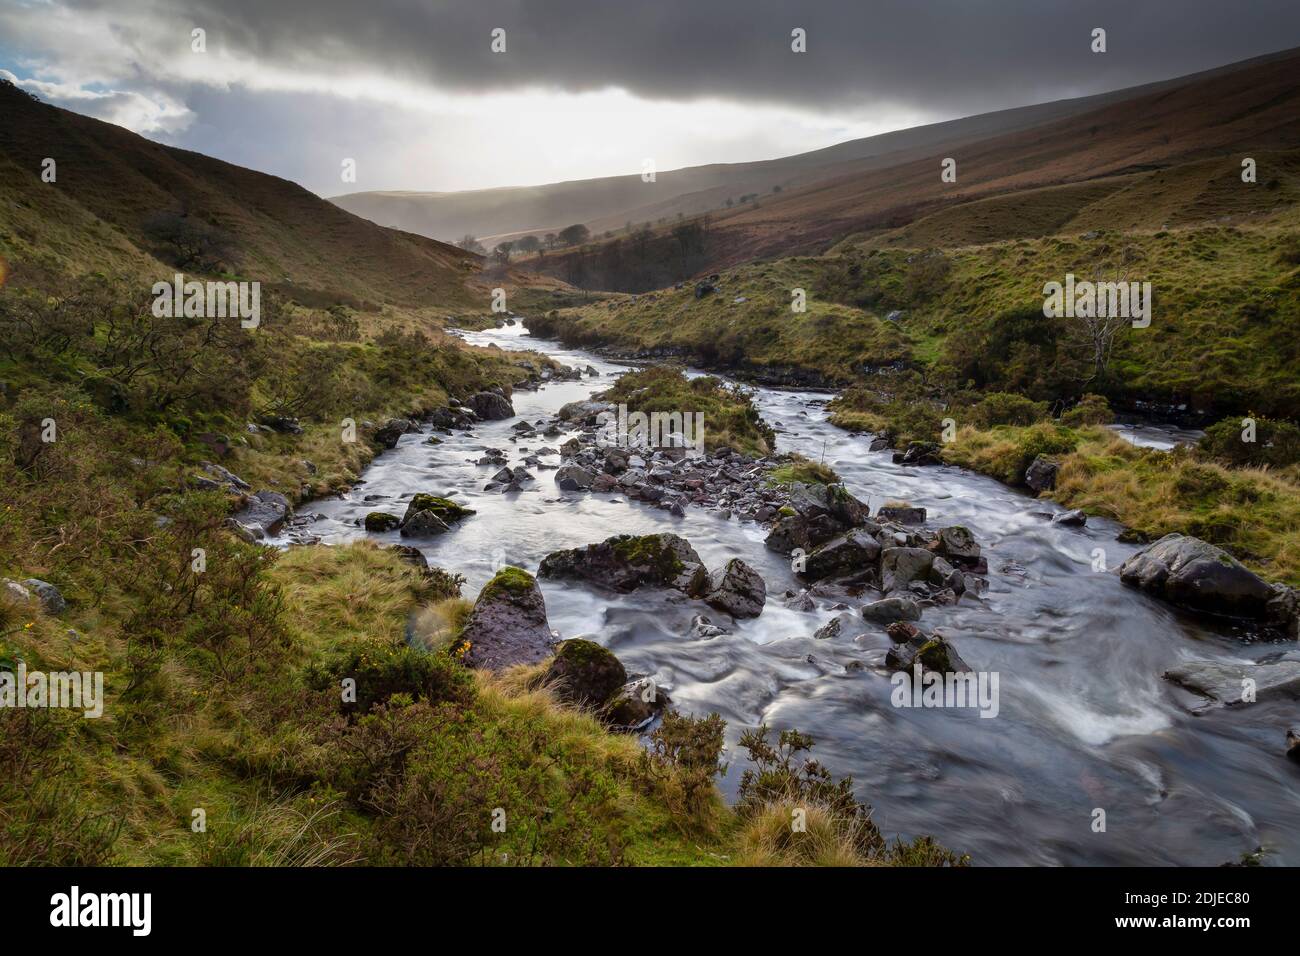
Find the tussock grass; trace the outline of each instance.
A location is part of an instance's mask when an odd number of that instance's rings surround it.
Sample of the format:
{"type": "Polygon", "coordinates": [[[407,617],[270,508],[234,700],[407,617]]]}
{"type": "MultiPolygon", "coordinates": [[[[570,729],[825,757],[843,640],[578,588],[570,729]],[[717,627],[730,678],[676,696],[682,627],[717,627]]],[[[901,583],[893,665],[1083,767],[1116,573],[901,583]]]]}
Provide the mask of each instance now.
{"type": "Polygon", "coordinates": [[[853,867],[886,865],[860,852],[860,843],[850,831],[850,825],[829,808],[815,804],[806,806],[798,805],[793,801],[777,801],[753,812],[740,828],[736,840],[737,848],[735,862],[739,866],[761,867],[817,866],[826,867],[853,867]],[[796,831],[791,824],[801,813],[803,829],[796,831]]]}
{"type": "Polygon", "coordinates": [[[742,388],[730,385],[710,376],[688,379],[680,369],[663,365],[623,374],[611,388],[596,396],[605,401],[627,404],[629,412],[703,414],[705,445],[709,451],[722,447],[757,455],[767,455],[774,442],[774,432],[760,417],[750,394],[742,388]]]}
{"type": "MultiPolygon", "coordinates": [[[[1071,431],[1078,447],[1073,451],[1057,455],[1060,466],[1052,498],[1069,507],[1112,518],[1152,539],[1173,532],[1194,535],[1223,547],[1262,577],[1300,586],[1300,468],[1229,468],[1182,448],[1167,452],[1136,447],[1105,428],[1093,426],[1071,431]]],[[[1035,429],[1003,426],[989,430],[960,429],[954,442],[944,447],[945,460],[1015,483],[1023,473],[1027,437],[1035,429]]]]}

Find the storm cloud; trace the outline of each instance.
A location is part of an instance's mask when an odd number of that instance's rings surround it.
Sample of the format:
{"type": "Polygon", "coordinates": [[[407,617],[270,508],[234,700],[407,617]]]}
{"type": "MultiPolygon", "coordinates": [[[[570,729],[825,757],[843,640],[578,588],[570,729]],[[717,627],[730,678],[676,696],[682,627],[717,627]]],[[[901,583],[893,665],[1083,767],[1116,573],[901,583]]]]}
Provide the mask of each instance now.
{"type": "MultiPolygon", "coordinates": [[[[441,116],[455,114],[455,97],[492,95],[575,96],[619,89],[639,101],[688,104],[706,100],[755,109],[751,123],[775,122],[792,114],[808,117],[808,147],[910,121],[928,121],[1115,89],[1201,70],[1300,44],[1300,5],[1291,0],[1167,0],[882,0],[786,2],[775,0],[459,0],[273,0],[5,0],[0,5],[0,63],[53,102],[86,112],[127,101],[138,131],[208,150],[221,135],[213,93],[265,95],[262,127],[254,134],[276,139],[276,114],[288,118],[295,96],[327,123],[330,97],[398,111],[375,122],[390,134],[405,121],[396,114],[414,108],[441,116]],[[1107,53],[1091,52],[1092,30],[1106,29],[1107,53]],[[205,31],[206,55],[192,53],[192,30],[205,31]],[[807,53],[792,52],[792,30],[805,30],[807,53]],[[492,30],[505,30],[505,53],[492,52],[492,30]]],[[[708,142],[716,114],[697,116],[702,154],[687,161],[751,158],[708,142]]],[[[738,133],[738,120],[716,137],[780,151],[774,137],[738,133]]],[[[508,110],[496,122],[511,123],[508,110]]]]}

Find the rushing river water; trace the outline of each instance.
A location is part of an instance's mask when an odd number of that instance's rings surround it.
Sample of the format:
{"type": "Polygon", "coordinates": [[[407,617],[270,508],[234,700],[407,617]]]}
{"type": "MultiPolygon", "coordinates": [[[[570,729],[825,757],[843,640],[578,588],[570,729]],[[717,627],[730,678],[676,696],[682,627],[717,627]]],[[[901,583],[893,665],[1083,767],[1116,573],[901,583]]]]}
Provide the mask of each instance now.
{"type": "Polygon", "coordinates": [[[1300,789],[1296,767],[1282,755],[1286,728],[1299,722],[1295,702],[1273,701],[1192,715],[1197,699],[1161,679],[1162,672],[1186,659],[1256,660],[1273,654],[1299,658],[1294,644],[1247,644],[1224,627],[1190,617],[1121,585],[1114,570],[1135,548],[1116,541],[1118,525],[1094,518],[1081,530],[1049,523],[1058,508],[985,477],[950,467],[906,468],[826,422],[825,394],[756,389],[760,412],[778,431],[778,448],[826,460],[873,510],[887,499],[904,499],[929,509],[929,528],[961,523],[973,531],[989,561],[988,591],[949,607],[926,608],[921,627],[945,634],[974,669],[999,674],[999,714],[990,720],[974,710],[895,708],[883,662],[887,637],[813,639],[836,611],[797,612],[780,606],[786,588],[799,589],[787,559],[764,548],[764,528],[691,507],[682,519],[619,495],[559,492],[548,469],[521,494],[501,495],[481,490],[496,468],[472,464],[489,446],[507,450],[512,467],[543,444],[556,448],[566,438],[509,441],[515,421],[550,419],[561,406],[605,387],[624,366],[507,328],[465,335],[474,344],[541,350],[567,365],[595,366],[602,375],[514,394],[515,419],[484,424],[431,447],[415,434],[375,460],[351,494],[302,507],[322,516],[310,529],[328,543],[364,537],[397,544],[397,532],[370,536],[353,522],[370,510],[401,511],[417,490],[449,495],[478,511],[448,534],[419,543],[430,561],[466,574],[471,597],[502,563],[536,570],[544,554],[625,533],[677,532],[690,540],[711,568],[741,556],[765,577],[770,598],[761,617],[731,625],[726,616],[668,590],[605,594],[574,582],[542,582],[551,625],[565,637],[589,636],[616,652],[630,673],[652,674],[683,712],[719,712],[728,722],[729,794],[747,762],[734,744],[742,730],[765,722],[777,728],[795,727],[815,737],[814,754],[837,776],[850,774],[886,836],[930,834],[981,864],[1220,864],[1263,845],[1269,862],[1300,864],[1300,789]],[[731,631],[708,640],[689,637],[689,621],[702,610],[731,631]],[[1094,832],[1096,809],[1105,810],[1105,832],[1094,832]],[[1109,571],[1093,570],[1098,548],[1109,571]]]}

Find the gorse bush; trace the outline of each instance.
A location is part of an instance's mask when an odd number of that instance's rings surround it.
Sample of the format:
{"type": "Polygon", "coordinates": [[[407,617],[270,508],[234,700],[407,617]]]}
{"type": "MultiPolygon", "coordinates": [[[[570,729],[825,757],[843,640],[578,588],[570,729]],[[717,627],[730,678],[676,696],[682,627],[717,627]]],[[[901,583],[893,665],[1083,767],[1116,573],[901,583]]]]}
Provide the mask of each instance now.
{"type": "Polygon", "coordinates": [[[1103,396],[1092,393],[1086,393],[1077,404],[1063,413],[1060,420],[1062,425],[1075,428],[1091,425],[1106,425],[1114,421],[1114,415],[1107,399],[1103,396]]]}
{"type": "Polygon", "coordinates": [[[326,664],[311,668],[307,673],[307,684],[318,690],[331,690],[338,695],[342,713],[364,715],[396,694],[427,703],[465,702],[473,698],[473,680],[470,674],[445,652],[429,652],[404,646],[392,647],[377,646],[353,649],[326,664]],[[355,681],[355,700],[343,696],[341,683],[345,680],[355,681]]]}
{"type": "Polygon", "coordinates": [[[745,861],[753,865],[839,865],[965,866],[970,857],[950,852],[928,837],[889,845],[871,818],[871,808],[856,801],[851,777],[834,780],[828,770],[808,755],[815,740],[793,729],[782,730],[773,744],[767,724],[743,733],[739,743],[755,766],[746,769],[741,778],[736,810],[743,823],[740,844],[745,861]]]}
{"type": "Polygon", "coordinates": [[[669,710],[650,736],[649,745],[641,756],[641,767],[646,779],[651,781],[677,811],[675,817],[684,824],[699,820],[709,805],[715,800],[714,777],[725,773],[725,766],[719,763],[724,741],[725,724],[719,715],[713,714],[700,718],[688,716],[669,710]]]}
{"type": "Polygon", "coordinates": [[[253,672],[279,665],[291,641],[282,591],[264,576],[278,552],[271,548],[249,544],[224,531],[226,504],[218,494],[190,494],[176,497],[161,508],[167,523],[148,546],[150,561],[137,585],[138,603],[123,628],[139,651],[135,682],[147,680],[153,670],[150,659],[162,662],[164,650],[182,654],[224,681],[236,681],[253,672]]]}
{"type": "Polygon", "coordinates": [[[986,428],[998,425],[1029,425],[1042,420],[1048,416],[1047,402],[1035,402],[1021,395],[1002,392],[995,392],[985,396],[965,413],[970,422],[978,427],[986,428]]]}
{"type": "Polygon", "coordinates": [[[1236,467],[1257,466],[1286,467],[1300,463],[1300,426],[1288,421],[1253,416],[1248,419],[1254,423],[1252,442],[1246,439],[1250,434],[1247,420],[1242,418],[1228,418],[1220,420],[1206,429],[1206,434],[1197,447],[1200,454],[1236,467]]]}

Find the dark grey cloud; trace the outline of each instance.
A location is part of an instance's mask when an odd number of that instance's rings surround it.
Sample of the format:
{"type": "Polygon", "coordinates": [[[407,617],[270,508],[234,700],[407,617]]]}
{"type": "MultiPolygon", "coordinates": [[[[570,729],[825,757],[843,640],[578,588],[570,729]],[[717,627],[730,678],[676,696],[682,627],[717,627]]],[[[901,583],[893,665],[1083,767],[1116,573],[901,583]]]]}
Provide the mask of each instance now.
{"type": "MultiPolygon", "coordinates": [[[[175,0],[166,6],[208,30],[209,45],[248,54],[285,69],[329,62],[340,72],[364,68],[447,89],[481,92],[535,84],[575,92],[619,85],[645,97],[680,99],[717,96],[831,110],[878,100],[955,114],[1118,88],[1187,73],[1300,44],[1300,4],[1295,0],[859,0],[855,2],[754,0],[357,0],[175,0]],[[496,26],[507,30],[507,54],[492,54],[488,34],[496,26]],[[1094,26],[1108,31],[1108,53],[1098,55],[1088,49],[1094,26]],[[796,26],[808,31],[808,53],[790,52],[790,30],[796,26]]],[[[129,14],[131,0],[72,0],[69,7],[129,14]]]]}

